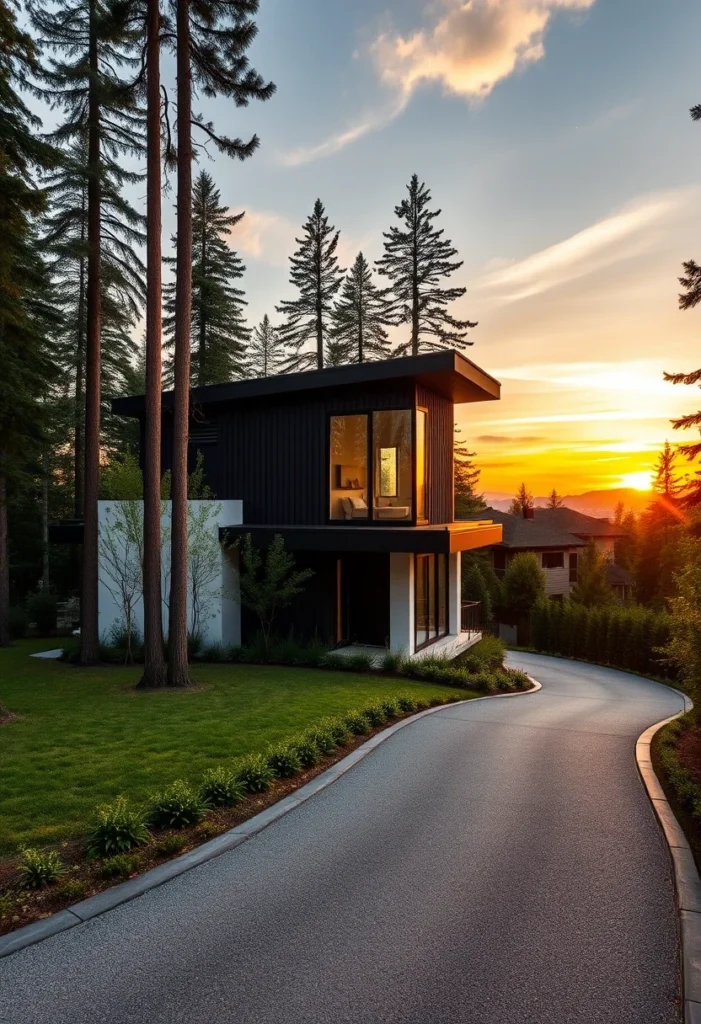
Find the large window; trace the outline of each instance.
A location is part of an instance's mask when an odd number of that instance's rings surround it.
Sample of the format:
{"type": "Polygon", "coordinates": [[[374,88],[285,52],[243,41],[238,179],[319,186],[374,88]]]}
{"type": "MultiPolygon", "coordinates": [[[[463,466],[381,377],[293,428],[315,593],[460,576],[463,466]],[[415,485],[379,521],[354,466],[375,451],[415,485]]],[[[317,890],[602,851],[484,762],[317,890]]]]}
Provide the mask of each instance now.
{"type": "Polygon", "coordinates": [[[424,409],[416,409],[416,486],[417,520],[426,520],[426,484],[427,476],[426,453],[426,426],[427,414],[424,409]]]}
{"type": "Polygon", "coordinates": [[[564,568],[564,552],[552,552],[544,551],[542,554],[542,569],[551,569],[564,568]]]}
{"type": "Polygon", "coordinates": [[[369,515],[368,474],[368,418],[366,414],[332,416],[330,420],[330,519],[366,520],[369,515]]]}
{"type": "Polygon", "coordinates": [[[374,472],[373,516],[375,520],[408,521],[412,518],[411,410],[375,411],[372,416],[372,433],[374,472]]]}
{"type": "Polygon", "coordinates": [[[418,650],[448,634],[448,577],[447,556],[443,554],[416,554],[415,559],[415,649],[418,650]]]}

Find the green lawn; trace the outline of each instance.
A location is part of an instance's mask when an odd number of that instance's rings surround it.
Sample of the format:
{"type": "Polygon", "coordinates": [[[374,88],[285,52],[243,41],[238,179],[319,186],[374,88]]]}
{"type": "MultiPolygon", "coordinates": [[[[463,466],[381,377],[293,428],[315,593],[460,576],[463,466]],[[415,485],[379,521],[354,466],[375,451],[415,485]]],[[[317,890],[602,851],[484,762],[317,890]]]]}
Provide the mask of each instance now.
{"type": "Polygon", "coordinates": [[[407,680],[321,670],[232,665],[197,665],[193,673],[202,690],[144,693],[133,689],[140,673],[138,668],[105,667],[90,669],[28,657],[31,652],[51,649],[57,642],[24,640],[0,652],[0,702],[19,717],[0,727],[0,854],[14,853],[20,843],[52,843],[83,831],[96,805],[123,793],[139,801],[179,777],[196,782],[205,768],[246,752],[262,750],[270,743],[291,736],[328,714],[336,714],[365,704],[380,694],[407,692],[453,697],[456,690],[407,680]]]}

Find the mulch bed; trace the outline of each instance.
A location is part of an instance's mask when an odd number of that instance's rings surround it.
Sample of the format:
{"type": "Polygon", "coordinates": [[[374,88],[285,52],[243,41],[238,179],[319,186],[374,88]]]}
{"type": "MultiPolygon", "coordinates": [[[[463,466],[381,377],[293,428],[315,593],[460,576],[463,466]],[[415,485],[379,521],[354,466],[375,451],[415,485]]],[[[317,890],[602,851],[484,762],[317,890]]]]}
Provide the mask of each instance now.
{"type": "Polygon", "coordinates": [[[677,747],[677,753],[682,764],[690,773],[696,783],[701,784],[701,730],[692,727],[683,732],[677,747]]]}
{"type": "Polygon", "coordinates": [[[290,779],[276,780],[266,793],[251,795],[233,807],[212,809],[198,825],[183,829],[157,832],[150,843],[131,852],[129,856],[134,858],[134,869],[127,877],[107,878],[102,877],[102,860],[87,860],[85,839],[63,842],[58,849],[66,870],[60,879],[49,887],[35,891],[21,889],[16,859],[0,861],[0,936],[46,917],[182,854],[242,823],[301,787],[349,754],[372,736],[385,729],[393,722],[388,722],[364,735],[353,737],[349,743],[320,760],[316,766],[305,770],[290,779]],[[164,843],[176,842],[176,838],[182,841],[182,847],[166,851],[158,848],[164,843]],[[3,906],[4,894],[10,894],[11,906],[3,906]]]}

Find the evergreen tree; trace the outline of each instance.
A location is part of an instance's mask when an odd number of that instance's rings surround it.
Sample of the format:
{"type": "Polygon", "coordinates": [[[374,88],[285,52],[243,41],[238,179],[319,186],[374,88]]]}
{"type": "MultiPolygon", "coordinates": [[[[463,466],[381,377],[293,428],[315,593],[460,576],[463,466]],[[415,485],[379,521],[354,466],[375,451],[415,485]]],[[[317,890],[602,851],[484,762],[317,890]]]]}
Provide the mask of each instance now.
{"type": "Polygon", "coordinates": [[[527,510],[533,508],[533,495],[526,487],[525,483],[522,483],[512,501],[509,510],[510,514],[514,515],[523,516],[527,510]]]}
{"type": "Polygon", "coordinates": [[[276,328],[272,325],[267,314],[265,314],[260,324],[254,329],[247,351],[247,367],[248,375],[255,378],[272,376],[282,371],[284,357],[276,328]]]}
{"type": "Polygon", "coordinates": [[[564,498],[560,495],[554,487],[553,489],[548,497],[546,507],[549,508],[557,508],[563,506],[564,498]]]}
{"type": "Polygon", "coordinates": [[[571,600],[575,603],[591,607],[600,607],[610,603],[614,600],[614,593],[607,580],[607,559],[598,552],[594,544],[590,542],[579,557],[577,565],[577,581],[571,592],[571,600]]]}
{"type": "MultiPolygon", "coordinates": [[[[679,307],[683,310],[691,309],[701,303],[701,266],[691,259],[683,264],[684,274],[679,280],[683,290],[679,297],[679,307]]],[[[697,470],[692,481],[688,484],[683,497],[684,504],[688,506],[701,506],[701,470],[697,470]]],[[[675,384],[696,385],[701,386],[701,368],[687,373],[664,373],[664,379],[675,384]]],[[[672,421],[673,428],[684,430],[701,427],[701,408],[695,412],[681,417],[672,421]]],[[[691,462],[701,454],[701,441],[682,445],[678,448],[691,462]]],[[[701,104],[691,108],[690,113],[693,121],[701,121],[701,104]]]]}
{"type": "Polygon", "coordinates": [[[653,490],[667,501],[676,501],[683,489],[683,484],[676,470],[677,453],[671,446],[667,440],[659,455],[655,470],[655,477],[653,483],[653,490]]]}
{"type": "Polygon", "coordinates": [[[503,608],[509,615],[522,616],[529,615],[546,594],[546,577],[539,564],[537,556],[532,552],[520,552],[509,560],[502,582],[502,596],[503,608]]]}
{"type": "Polygon", "coordinates": [[[143,152],[141,114],[123,76],[130,66],[130,49],[137,41],[128,29],[129,5],[102,0],[59,0],[49,9],[36,0],[29,9],[44,46],[53,53],[43,70],[41,91],[52,106],[64,109],[67,118],[53,134],[56,141],[66,145],[81,144],[87,147],[87,212],[85,397],[84,522],[81,606],[81,663],[93,664],[99,656],[97,608],[98,572],[98,531],[97,508],[100,456],[102,258],[102,222],[101,197],[105,163],[115,163],[118,156],[143,152]]]}
{"type": "MultiPolygon", "coordinates": [[[[250,333],[244,321],[245,294],[233,284],[242,277],[245,268],[236,252],[229,247],[227,239],[232,229],[245,214],[229,215],[229,208],[221,205],[221,195],[207,171],[201,171],[193,186],[193,241],[191,341],[194,351],[191,372],[193,386],[229,381],[244,376],[245,348],[250,333]]],[[[172,384],[175,319],[175,286],[171,283],[164,288],[166,349],[171,353],[165,364],[165,380],[172,384]]],[[[175,258],[169,258],[164,262],[174,264],[175,258]]]]}
{"type": "Polygon", "coordinates": [[[343,284],[341,293],[332,315],[331,339],[328,346],[329,362],[364,362],[374,359],[390,358],[391,352],[386,328],[394,324],[388,295],[389,289],[380,289],[374,284],[370,266],[361,251],[357,257],[343,284]]]}
{"type": "Polygon", "coordinates": [[[615,526],[623,528],[627,533],[623,536],[615,539],[614,560],[615,564],[629,571],[633,571],[636,563],[638,544],[638,525],[634,511],[626,511],[625,504],[621,501],[616,505],[612,522],[615,526]]]}
{"type": "Polygon", "coordinates": [[[465,601],[478,601],[481,606],[481,626],[486,627],[492,622],[492,606],[490,592],[486,581],[482,573],[480,564],[476,561],[471,564],[463,575],[462,584],[462,596],[465,601]]]}
{"type": "Polygon", "coordinates": [[[252,17],[258,10],[258,0],[170,0],[175,12],[175,39],[177,82],[177,231],[174,343],[174,405],[172,471],[171,575],[170,582],[168,684],[184,687],[190,683],[187,642],[188,588],[188,510],[187,506],[190,373],[190,336],[192,328],[192,275],[193,253],[192,196],[193,126],[224,155],[243,160],[253,155],[260,144],[256,135],[246,142],[217,134],[213,125],[191,109],[193,87],[208,99],[219,95],[232,100],[236,106],[247,106],[251,99],[268,100],[276,89],[249,66],[246,54],[258,31],[252,17]]]}
{"type": "Polygon", "coordinates": [[[476,492],[481,471],[472,463],[475,453],[469,451],[461,435],[461,428],[456,426],[454,432],[454,514],[456,519],[464,518],[472,512],[486,507],[484,497],[476,492]]]}
{"type": "Polygon", "coordinates": [[[3,227],[3,240],[0,249],[0,444],[0,646],[10,643],[9,608],[10,586],[8,541],[8,491],[31,470],[33,460],[42,448],[44,419],[42,401],[49,391],[54,374],[47,329],[47,312],[50,308],[48,277],[33,236],[34,224],[43,207],[45,196],[36,188],[32,175],[38,167],[50,165],[54,158],[53,150],[38,139],[39,121],[29,110],[19,95],[19,87],[36,68],[36,54],[31,38],[18,27],[13,8],[6,0],[0,0],[0,217],[3,227]]]}
{"type": "Polygon", "coordinates": [[[431,351],[473,344],[466,339],[467,329],[477,326],[476,322],[455,319],[448,311],[448,305],[465,294],[465,287],[441,287],[441,281],[448,278],[462,266],[462,261],[454,262],[457,251],[434,223],[442,210],[430,211],[431,194],[415,173],[407,187],[408,195],[395,209],[395,215],[402,223],[402,228],[393,226],[385,234],[384,255],[377,263],[378,270],[390,279],[396,301],[398,322],[410,324],[410,338],[398,346],[395,355],[418,355],[420,351],[431,351]]]}
{"type": "MultiPolygon", "coordinates": [[[[290,350],[286,366],[287,370],[323,369],[326,349],[330,336],[334,299],[341,286],[344,271],[338,265],[337,249],[340,233],[330,224],[321,200],[317,198],[313,210],[303,227],[303,237],[296,239],[298,249],[290,258],[290,281],[299,291],[297,299],[283,301],[275,308],[286,320],[279,330],[280,341],[290,350]],[[313,343],[313,349],[304,349],[308,342],[313,343]]],[[[341,360],[337,349],[332,348],[332,361],[341,360]]]]}

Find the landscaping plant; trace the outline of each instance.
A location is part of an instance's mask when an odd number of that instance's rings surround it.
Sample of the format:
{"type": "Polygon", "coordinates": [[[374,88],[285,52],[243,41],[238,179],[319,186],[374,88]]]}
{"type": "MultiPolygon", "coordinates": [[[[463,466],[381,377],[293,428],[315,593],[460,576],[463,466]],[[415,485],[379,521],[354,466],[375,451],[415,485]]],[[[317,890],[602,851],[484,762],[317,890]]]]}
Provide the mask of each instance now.
{"type": "Polygon", "coordinates": [[[274,775],[280,778],[290,778],[299,772],[302,766],[301,759],[294,743],[280,743],[269,748],[266,757],[267,763],[274,775]]]}
{"type": "Polygon", "coordinates": [[[264,755],[258,754],[251,754],[240,759],[234,766],[234,777],[244,788],[247,793],[261,793],[267,791],[274,781],[275,775],[264,755]]]}
{"type": "Polygon", "coordinates": [[[223,766],[207,769],[204,775],[199,790],[199,797],[203,804],[209,807],[222,806],[231,806],[243,799],[245,790],[241,782],[235,778],[233,770],[223,766]]]}
{"type": "Polygon", "coordinates": [[[133,848],[145,844],[150,838],[150,833],[146,825],[144,813],[140,810],[131,806],[125,797],[119,796],[114,803],[100,806],[97,810],[94,822],[88,834],[88,854],[92,857],[110,857],[127,852],[133,848]]]}
{"type": "Polygon", "coordinates": [[[57,881],[64,869],[61,858],[56,851],[48,850],[40,850],[33,848],[23,848],[19,868],[22,887],[28,889],[38,889],[43,888],[57,881]]]}
{"type": "Polygon", "coordinates": [[[204,815],[205,808],[199,796],[188,784],[181,780],[177,780],[155,797],[150,807],[149,818],[150,824],[157,828],[183,828],[198,823],[204,815]]]}

